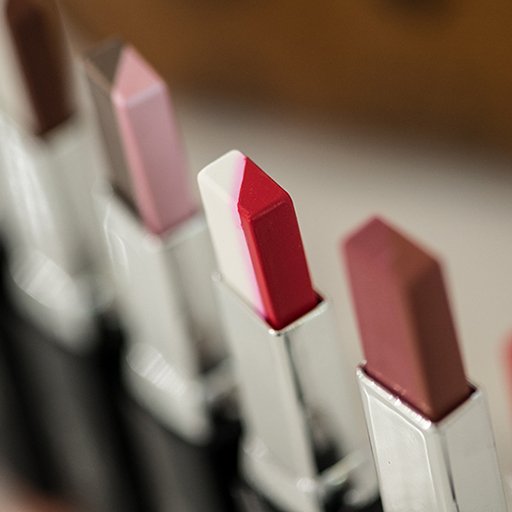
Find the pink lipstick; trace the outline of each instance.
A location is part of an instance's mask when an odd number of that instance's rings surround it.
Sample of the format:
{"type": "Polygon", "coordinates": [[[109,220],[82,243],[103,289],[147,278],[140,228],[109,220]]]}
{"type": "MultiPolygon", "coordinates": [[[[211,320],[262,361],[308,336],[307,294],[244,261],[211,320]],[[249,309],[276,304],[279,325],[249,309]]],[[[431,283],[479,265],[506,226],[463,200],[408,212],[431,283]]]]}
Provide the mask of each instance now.
{"type": "Polygon", "coordinates": [[[141,220],[148,230],[156,235],[163,234],[177,227],[194,213],[197,209],[189,188],[185,160],[176,126],[167,88],[164,82],[133,48],[125,47],[121,52],[111,92],[114,108],[128,166],[133,193],[133,200],[141,220]]]}
{"type": "Polygon", "coordinates": [[[279,511],[322,511],[326,505],[364,507],[376,499],[376,483],[363,430],[345,377],[343,351],[334,329],[330,304],[319,297],[313,288],[292,201],[289,194],[247,157],[238,151],[231,151],[202,170],[197,178],[221,274],[215,278],[222,315],[237,375],[244,428],[241,457],[243,477],[252,489],[279,511]]]}
{"type": "Polygon", "coordinates": [[[85,66],[103,134],[110,167],[108,175],[110,188],[98,198],[115,278],[116,297],[128,344],[123,359],[123,377],[131,399],[130,418],[146,459],[145,469],[150,475],[160,510],[174,509],[222,511],[232,509],[228,482],[234,472],[238,431],[236,415],[229,417],[233,384],[211,284],[214,256],[205,220],[197,205],[188,182],[186,163],[168,89],[164,81],[134,48],[118,40],[110,40],[89,53],[85,66]],[[168,467],[168,479],[161,476],[161,467],[168,467]]]}
{"type": "Polygon", "coordinates": [[[506,508],[496,456],[492,430],[483,394],[466,380],[459,348],[440,265],[435,258],[380,219],[373,219],[346,240],[344,247],[349,279],[366,362],[357,371],[380,484],[383,505],[386,512],[431,511],[455,512],[483,510],[504,512],[506,508]]]}
{"type": "Polygon", "coordinates": [[[116,284],[118,301],[129,336],[129,361],[155,359],[150,354],[159,354],[184,380],[182,389],[190,389],[191,396],[185,401],[179,387],[167,390],[169,396],[162,395],[161,386],[150,381],[131,366],[132,379],[141,379],[133,393],[157,393],[158,397],[147,402],[160,409],[166,401],[167,420],[187,439],[206,439],[211,427],[203,397],[196,394],[188,382],[203,379],[201,367],[211,367],[223,359],[223,343],[215,313],[209,276],[213,268],[213,255],[204,219],[193,199],[187,179],[185,160],[172,109],[168,89],[163,80],[134,48],[119,41],[109,41],[91,52],[85,64],[104,132],[117,130],[108,137],[118,139],[119,145],[106,147],[111,164],[121,164],[121,168],[110,170],[112,189],[99,198],[116,284]],[[110,113],[101,108],[99,98],[110,104],[110,113]],[[140,357],[135,358],[130,350],[137,351],[140,357]],[[143,349],[148,351],[144,359],[140,353],[143,349]],[[106,119],[111,114],[115,119],[106,119]]]}

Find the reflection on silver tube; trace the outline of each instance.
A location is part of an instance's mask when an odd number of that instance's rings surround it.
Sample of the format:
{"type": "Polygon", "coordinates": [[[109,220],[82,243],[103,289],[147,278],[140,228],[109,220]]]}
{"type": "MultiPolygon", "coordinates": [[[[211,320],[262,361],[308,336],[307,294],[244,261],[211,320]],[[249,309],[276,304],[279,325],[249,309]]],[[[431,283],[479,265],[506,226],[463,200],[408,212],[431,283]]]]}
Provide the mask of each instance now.
{"type": "Polygon", "coordinates": [[[362,368],[357,372],[380,484],[381,496],[385,512],[506,512],[506,507],[490,421],[484,396],[478,389],[461,405],[440,422],[434,423],[420,415],[366,375],[362,368]]]}

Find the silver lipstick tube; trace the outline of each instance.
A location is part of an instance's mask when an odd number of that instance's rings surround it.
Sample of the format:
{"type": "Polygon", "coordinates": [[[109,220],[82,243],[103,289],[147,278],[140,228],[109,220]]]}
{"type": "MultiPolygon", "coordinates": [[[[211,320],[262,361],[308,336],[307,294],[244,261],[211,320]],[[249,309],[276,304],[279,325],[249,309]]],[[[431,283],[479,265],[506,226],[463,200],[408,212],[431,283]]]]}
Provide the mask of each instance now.
{"type": "Polygon", "coordinates": [[[108,310],[109,304],[109,282],[105,275],[106,254],[98,223],[95,217],[91,191],[96,166],[95,147],[87,120],[83,115],[77,114],[42,140],[28,133],[5,116],[0,114],[0,132],[2,136],[0,181],[2,185],[5,205],[2,224],[10,250],[10,263],[11,293],[18,307],[43,331],[71,350],[87,351],[91,342],[98,335],[93,312],[98,309],[108,310]]]}
{"type": "Polygon", "coordinates": [[[377,484],[362,419],[344,380],[344,360],[340,342],[334,331],[334,324],[329,304],[323,301],[313,310],[283,330],[275,331],[216,274],[214,278],[237,378],[245,433],[242,445],[241,462],[243,475],[246,481],[279,509],[294,512],[320,512],[330,496],[342,489],[351,505],[364,506],[377,498],[377,484]],[[322,442],[333,446],[338,456],[332,465],[320,472],[315,457],[315,450],[322,442]]]}
{"type": "Polygon", "coordinates": [[[231,482],[235,479],[239,430],[238,414],[234,402],[234,384],[221,329],[210,278],[215,262],[204,215],[198,213],[168,235],[159,237],[148,232],[130,209],[113,192],[98,197],[113,268],[119,312],[126,331],[126,348],[122,364],[124,383],[129,395],[124,408],[139,456],[139,466],[147,478],[156,510],[185,510],[191,512],[230,512],[236,509],[231,494],[231,482]]]}
{"type": "Polygon", "coordinates": [[[210,280],[210,276],[214,266],[214,258],[204,217],[199,213],[167,237],[157,237],[146,231],[127,206],[110,192],[97,197],[103,214],[104,226],[112,262],[118,304],[122,320],[127,332],[127,349],[123,372],[127,386],[135,399],[148,408],[165,426],[193,443],[199,444],[206,443],[212,434],[210,412],[211,394],[230,392],[232,381],[224,359],[226,355],[210,280]],[[211,371],[204,372],[205,360],[211,371]]]}
{"type": "Polygon", "coordinates": [[[137,512],[146,509],[137,469],[132,463],[118,405],[118,376],[120,337],[113,323],[108,275],[104,271],[104,242],[94,212],[91,191],[94,175],[96,150],[87,119],[81,112],[54,129],[43,139],[33,136],[4,115],[0,114],[0,178],[5,201],[5,209],[2,223],[9,249],[7,284],[9,296],[13,304],[9,325],[16,357],[19,361],[19,375],[26,394],[34,441],[44,451],[44,472],[51,475],[52,492],[65,492],[71,501],[84,508],[99,511],[119,510],[137,512]]]}
{"type": "Polygon", "coordinates": [[[478,389],[461,405],[440,422],[434,423],[423,417],[372,379],[360,368],[357,373],[380,484],[382,502],[385,512],[506,512],[506,506],[490,420],[483,394],[478,389]]]}

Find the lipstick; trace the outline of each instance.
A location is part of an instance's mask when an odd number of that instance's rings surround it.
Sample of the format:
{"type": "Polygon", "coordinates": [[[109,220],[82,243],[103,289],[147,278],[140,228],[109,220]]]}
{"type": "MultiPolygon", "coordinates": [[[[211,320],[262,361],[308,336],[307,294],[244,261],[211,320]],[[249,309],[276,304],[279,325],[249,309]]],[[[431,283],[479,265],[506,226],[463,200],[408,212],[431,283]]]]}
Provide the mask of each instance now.
{"type": "Polygon", "coordinates": [[[23,375],[38,433],[37,444],[44,447],[49,456],[45,461],[47,474],[55,475],[56,489],[82,508],[94,510],[145,510],[136,469],[130,462],[131,455],[118,404],[120,339],[112,317],[108,275],[105,269],[106,251],[97,220],[91,193],[98,163],[93,131],[87,115],[66,48],[58,14],[50,2],[38,0],[0,0],[0,175],[6,206],[3,221],[9,253],[9,292],[13,302],[9,311],[13,346],[23,367],[23,375]]]}
{"type": "Polygon", "coordinates": [[[495,450],[492,429],[483,393],[466,379],[456,334],[440,265],[433,256],[380,219],[374,218],[348,238],[344,246],[347,268],[365,359],[357,373],[380,484],[382,502],[386,512],[425,511],[505,511],[506,507],[495,450]]]}
{"type": "Polygon", "coordinates": [[[205,220],[197,205],[188,182],[186,162],[167,86],[163,80],[135,49],[119,40],[110,40],[93,50],[86,59],[85,66],[104,139],[110,167],[108,175],[111,189],[98,198],[115,278],[116,297],[127,340],[123,373],[130,400],[126,413],[134,427],[135,439],[144,460],[140,465],[148,475],[160,510],[234,510],[234,504],[229,493],[229,482],[236,469],[238,423],[231,406],[233,385],[214,299],[210,276],[214,268],[214,256],[205,220]]]}
{"type": "Polygon", "coordinates": [[[14,283],[13,292],[19,307],[43,330],[58,338],[67,339],[79,332],[85,339],[94,328],[86,311],[90,309],[91,293],[100,301],[107,296],[104,269],[105,248],[101,239],[90,193],[97,166],[92,132],[78,98],[73,92],[72,71],[67,58],[57,12],[50,3],[37,0],[3,0],[0,4],[0,70],[2,77],[0,88],[1,176],[6,203],[4,224],[11,255],[11,276],[14,283]],[[50,293],[59,287],[63,293],[50,293]]]}
{"type": "Polygon", "coordinates": [[[269,510],[295,511],[323,511],[327,507],[364,508],[376,500],[376,482],[363,429],[345,379],[343,350],[335,331],[330,304],[319,296],[313,288],[293,203],[288,193],[247,157],[238,151],[231,151],[203,169],[197,178],[220,272],[215,278],[220,306],[238,382],[244,430],[240,460],[242,474],[248,486],[269,510]]]}

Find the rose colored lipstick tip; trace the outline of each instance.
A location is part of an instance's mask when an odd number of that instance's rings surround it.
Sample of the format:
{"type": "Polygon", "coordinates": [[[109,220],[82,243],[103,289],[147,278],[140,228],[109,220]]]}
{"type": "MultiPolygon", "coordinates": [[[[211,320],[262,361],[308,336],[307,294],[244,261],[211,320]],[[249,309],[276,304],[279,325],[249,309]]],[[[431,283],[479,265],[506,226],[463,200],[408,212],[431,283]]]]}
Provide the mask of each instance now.
{"type": "Polygon", "coordinates": [[[364,367],[367,374],[431,420],[436,421],[442,418],[469,396],[471,390],[466,380],[454,326],[440,266],[436,259],[379,218],[373,218],[344,242],[344,249],[350,284],[366,362],[364,367]]]}

